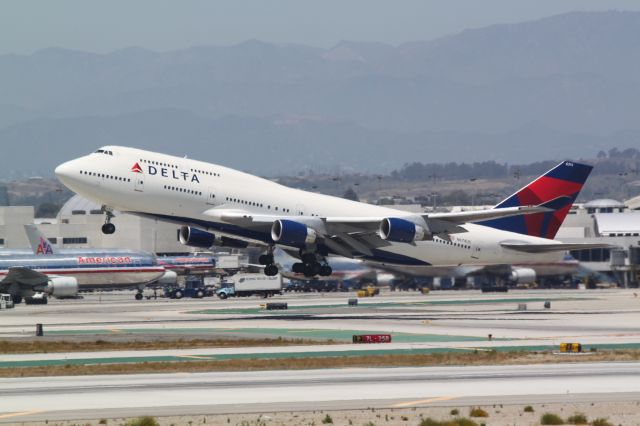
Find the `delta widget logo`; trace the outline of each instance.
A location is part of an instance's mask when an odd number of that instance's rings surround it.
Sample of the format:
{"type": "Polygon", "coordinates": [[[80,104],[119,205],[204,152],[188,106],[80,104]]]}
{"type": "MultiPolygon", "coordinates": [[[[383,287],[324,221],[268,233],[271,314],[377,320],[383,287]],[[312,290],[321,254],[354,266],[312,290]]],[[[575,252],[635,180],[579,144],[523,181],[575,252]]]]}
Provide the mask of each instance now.
{"type": "Polygon", "coordinates": [[[139,164],[137,161],[131,169],[132,172],[139,173],[143,173],[142,169],[139,164]]]}

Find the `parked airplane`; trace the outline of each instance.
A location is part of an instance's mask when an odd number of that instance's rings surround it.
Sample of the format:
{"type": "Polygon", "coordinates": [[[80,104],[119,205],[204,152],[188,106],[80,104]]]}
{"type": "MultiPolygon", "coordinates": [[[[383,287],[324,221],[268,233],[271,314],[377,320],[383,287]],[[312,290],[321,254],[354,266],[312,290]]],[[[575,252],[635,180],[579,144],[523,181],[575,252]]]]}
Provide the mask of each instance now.
{"type": "Polygon", "coordinates": [[[424,278],[445,277],[466,281],[467,277],[481,277],[486,285],[492,285],[527,284],[534,283],[540,278],[564,277],[576,274],[579,270],[579,262],[569,254],[565,254],[562,259],[554,262],[547,262],[537,263],[531,262],[524,264],[464,265],[449,267],[430,266],[416,267],[401,267],[393,265],[386,265],[385,269],[395,275],[394,282],[405,283],[409,285],[415,285],[416,281],[424,278]]]}
{"type": "Polygon", "coordinates": [[[114,289],[139,288],[135,299],[142,299],[142,290],[146,284],[158,280],[168,280],[167,273],[173,274],[175,283],[175,273],[166,270],[157,264],[155,256],[151,254],[129,250],[71,249],[60,251],[48,241],[40,231],[32,225],[26,225],[30,240],[38,245],[33,248],[34,253],[0,255],[0,293],[9,293],[17,304],[25,297],[32,297],[38,293],[45,293],[54,297],[75,297],[81,291],[101,289],[114,289]]]}
{"type": "MultiPolygon", "coordinates": [[[[36,225],[28,224],[24,226],[32,251],[27,250],[22,254],[51,255],[69,254],[82,255],[105,254],[130,256],[132,253],[138,256],[151,256],[146,252],[115,248],[60,248],[50,242],[49,240],[36,225]]],[[[189,256],[180,257],[168,256],[156,260],[156,265],[164,267],[165,273],[155,283],[160,286],[171,285],[176,284],[178,273],[185,273],[185,269],[180,269],[177,265],[199,267],[207,261],[210,265],[213,260],[209,257],[206,259],[199,257],[194,259],[189,256]],[[195,263],[190,265],[190,261],[195,263]]],[[[13,254],[18,254],[17,251],[13,254]]]]}
{"type": "Polygon", "coordinates": [[[128,147],[106,146],[88,155],[59,165],[54,172],[68,188],[105,206],[107,216],[102,231],[109,234],[116,230],[112,220],[114,210],[182,224],[181,239],[188,244],[201,247],[217,245],[246,246],[249,242],[266,246],[268,251],[259,260],[268,276],[279,273],[273,257],[273,249],[276,245],[297,256],[303,261],[295,265],[307,276],[328,276],[333,272],[326,259],[328,255],[339,255],[377,263],[411,266],[439,266],[525,264],[558,261],[567,250],[599,247],[603,244],[565,244],[552,240],[591,170],[591,166],[565,161],[492,209],[468,212],[415,214],[393,209],[290,188],[268,180],[218,165],[128,147]]]}

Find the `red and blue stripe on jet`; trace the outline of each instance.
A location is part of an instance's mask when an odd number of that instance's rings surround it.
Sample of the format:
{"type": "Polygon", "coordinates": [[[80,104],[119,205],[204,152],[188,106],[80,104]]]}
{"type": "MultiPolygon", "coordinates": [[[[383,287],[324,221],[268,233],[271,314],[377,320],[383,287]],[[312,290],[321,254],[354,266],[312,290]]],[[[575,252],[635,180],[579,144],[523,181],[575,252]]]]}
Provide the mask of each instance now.
{"type": "Polygon", "coordinates": [[[495,209],[520,206],[533,206],[542,205],[552,210],[548,212],[502,218],[479,222],[478,224],[502,230],[544,238],[553,239],[565,218],[583,186],[593,167],[589,165],[565,161],[549,171],[496,206],[495,209]]]}

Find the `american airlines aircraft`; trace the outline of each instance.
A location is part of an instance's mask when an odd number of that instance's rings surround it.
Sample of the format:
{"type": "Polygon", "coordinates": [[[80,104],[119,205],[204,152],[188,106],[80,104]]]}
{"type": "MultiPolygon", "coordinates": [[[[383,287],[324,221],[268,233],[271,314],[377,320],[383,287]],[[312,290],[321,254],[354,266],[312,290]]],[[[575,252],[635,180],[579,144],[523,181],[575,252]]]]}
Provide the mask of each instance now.
{"type": "Polygon", "coordinates": [[[399,265],[406,267],[481,265],[502,265],[553,262],[561,260],[566,250],[597,247],[603,245],[565,244],[552,240],[591,171],[591,166],[567,161],[563,162],[492,209],[457,213],[432,213],[416,214],[286,187],[265,179],[215,164],[127,147],[105,146],[90,154],[59,165],[55,171],[61,182],[74,192],[104,205],[107,215],[102,229],[107,235],[116,231],[112,212],[118,211],[181,224],[180,238],[183,243],[201,247],[220,245],[243,247],[250,243],[266,246],[266,253],[259,258],[266,275],[276,275],[279,269],[274,263],[273,250],[276,245],[302,260],[293,265],[293,272],[301,272],[308,277],[332,275],[327,258],[329,254],[362,259],[373,263],[399,265]]]}
{"type": "Polygon", "coordinates": [[[0,256],[0,293],[10,293],[15,303],[40,293],[59,298],[76,297],[80,291],[86,291],[104,289],[116,289],[137,288],[136,300],[142,299],[142,290],[146,284],[160,279],[168,280],[167,274],[172,274],[174,283],[176,274],[157,264],[155,256],[149,253],[120,249],[116,250],[106,249],[59,249],[51,244],[47,238],[33,225],[25,225],[25,229],[32,245],[32,250],[18,250],[8,252],[0,256]]]}

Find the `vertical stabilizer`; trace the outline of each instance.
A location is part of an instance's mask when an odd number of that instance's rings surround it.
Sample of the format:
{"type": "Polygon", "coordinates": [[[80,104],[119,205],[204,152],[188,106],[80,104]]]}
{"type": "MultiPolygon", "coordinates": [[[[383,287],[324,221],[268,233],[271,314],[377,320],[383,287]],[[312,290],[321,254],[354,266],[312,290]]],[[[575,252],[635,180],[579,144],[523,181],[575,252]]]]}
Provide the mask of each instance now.
{"type": "Polygon", "coordinates": [[[520,206],[542,205],[550,209],[549,212],[496,219],[480,222],[478,224],[498,229],[538,237],[553,239],[583,186],[593,167],[589,165],[581,164],[569,161],[564,161],[515,193],[494,207],[495,209],[520,206]]]}
{"type": "Polygon", "coordinates": [[[32,249],[36,255],[49,255],[58,254],[56,249],[39,229],[36,225],[31,224],[27,225],[24,225],[24,227],[32,249]]]}

